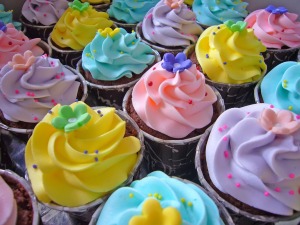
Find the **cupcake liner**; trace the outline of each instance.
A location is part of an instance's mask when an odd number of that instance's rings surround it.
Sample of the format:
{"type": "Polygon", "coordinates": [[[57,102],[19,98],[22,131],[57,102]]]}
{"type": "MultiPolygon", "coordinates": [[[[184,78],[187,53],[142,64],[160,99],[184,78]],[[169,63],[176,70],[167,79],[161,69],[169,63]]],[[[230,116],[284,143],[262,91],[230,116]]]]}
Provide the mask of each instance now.
{"type": "Polygon", "coordinates": [[[258,82],[254,89],[254,97],[255,103],[262,103],[264,102],[261,95],[261,91],[260,88],[262,80],[259,82],[258,82]]]}
{"type": "MultiPolygon", "coordinates": [[[[142,131],[144,135],[145,143],[144,168],[147,173],[157,170],[161,170],[170,176],[176,176],[182,178],[193,180],[196,176],[195,165],[194,163],[196,147],[201,135],[190,138],[179,140],[165,140],[155,137],[148,133],[142,131]]],[[[220,114],[225,110],[223,101],[220,95],[217,90],[212,87],[217,97],[217,101],[218,102],[214,103],[216,109],[215,113],[220,114]]],[[[133,88],[131,88],[126,94],[124,98],[123,105],[123,109],[127,114],[126,107],[133,88]]]]}
{"type": "Polygon", "coordinates": [[[54,27],[55,24],[51,25],[39,25],[33,24],[26,19],[26,18],[22,16],[21,15],[19,19],[25,29],[25,31],[23,31],[27,37],[28,36],[30,39],[37,38],[41,38],[42,40],[47,42],[47,40],[54,27]]]}
{"type": "Polygon", "coordinates": [[[264,56],[264,60],[267,66],[267,72],[271,71],[274,67],[283,62],[288,61],[297,61],[298,59],[298,54],[299,48],[290,48],[286,49],[268,49],[264,52],[261,54],[264,56]]]}
{"type": "Polygon", "coordinates": [[[165,53],[171,53],[174,55],[175,55],[180,52],[183,52],[185,48],[186,47],[181,46],[177,46],[173,47],[158,45],[160,44],[155,44],[145,39],[142,32],[142,22],[141,22],[136,25],[136,33],[138,38],[143,42],[150,46],[151,48],[157,51],[158,51],[162,58],[165,53]]]}
{"type": "Polygon", "coordinates": [[[47,54],[47,56],[51,57],[52,55],[52,49],[50,47],[45,41],[41,40],[37,45],[41,48],[42,48],[45,54],[47,54]]]}
{"type": "MultiPolygon", "coordinates": [[[[51,216],[50,222],[48,223],[55,224],[61,224],[61,219],[57,219],[57,210],[60,214],[60,216],[64,216],[69,222],[73,220],[77,222],[76,224],[80,222],[89,222],[93,214],[96,210],[106,199],[113,191],[122,186],[125,186],[131,183],[135,174],[139,170],[144,154],[144,138],[142,133],[136,123],[128,116],[121,110],[117,110],[116,112],[121,119],[122,119],[134,127],[138,134],[138,138],[141,143],[141,148],[138,154],[137,161],[135,165],[129,174],[127,180],[118,187],[112,190],[106,195],[94,201],[82,206],[76,207],[66,207],[58,205],[54,203],[45,203],[39,202],[42,206],[44,211],[47,216],[51,216]]],[[[93,107],[93,109],[101,109],[101,107],[93,107]]],[[[23,155],[25,150],[23,149],[23,155]]],[[[26,169],[24,167],[24,172],[26,169]]]]}
{"type": "Polygon", "coordinates": [[[0,169],[0,176],[2,176],[10,178],[17,181],[25,188],[31,199],[31,201],[33,212],[33,220],[32,225],[38,225],[40,221],[40,218],[38,210],[37,202],[34,194],[30,186],[26,181],[26,180],[21,177],[12,171],[8,170],[4,170],[0,169]]]}
{"type": "MultiPolygon", "coordinates": [[[[97,105],[105,106],[109,106],[114,107],[118,109],[122,109],[122,105],[123,99],[126,93],[129,89],[131,87],[135,85],[135,83],[140,79],[138,78],[137,78],[133,80],[132,81],[125,84],[113,85],[103,85],[95,84],[87,80],[85,80],[86,83],[88,87],[88,97],[86,100],[87,104],[91,106],[99,106],[97,105]]],[[[161,59],[159,54],[157,51],[153,50],[153,51],[155,55],[155,60],[153,64],[160,61],[161,59]]],[[[80,60],[77,65],[77,68],[76,66],[78,72],[83,71],[82,65],[82,61],[80,60]]]]}
{"type": "Polygon", "coordinates": [[[76,65],[81,58],[82,54],[82,50],[63,49],[61,49],[55,46],[55,45],[52,41],[51,37],[49,36],[47,41],[52,50],[52,54],[53,58],[57,58],[60,59],[61,63],[65,65],[71,66],[72,68],[76,68],[76,65]]]}
{"type": "MultiPolygon", "coordinates": [[[[225,104],[225,108],[227,109],[235,107],[240,107],[254,103],[253,94],[254,88],[255,86],[260,80],[255,81],[241,84],[229,84],[217,82],[215,82],[206,77],[206,83],[216,88],[220,93],[223,99],[225,104]]],[[[194,53],[195,46],[191,45],[184,50],[184,52],[191,61],[196,64],[199,65],[199,63],[194,53]]]]}
{"type": "Polygon", "coordinates": [[[294,219],[300,216],[300,212],[298,212],[293,215],[288,217],[272,215],[256,215],[248,212],[241,209],[229,202],[220,195],[211,185],[207,179],[207,175],[208,177],[207,171],[205,155],[205,150],[206,144],[211,130],[211,126],[201,137],[196,149],[196,154],[195,161],[196,169],[198,174],[198,178],[202,186],[207,190],[219,201],[227,208],[235,224],[252,225],[270,225],[280,221],[289,221],[294,219]]]}
{"type": "Polygon", "coordinates": [[[111,3],[106,3],[96,4],[92,4],[90,3],[91,6],[97,11],[102,12],[106,12],[109,7],[110,7],[111,3]]]}
{"type": "MultiPolygon", "coordinates": [[[[217,206],[219,210],[221,218],[224,223],[224,225],[234,225],[233,221],[230,215],[227,210],[221,203],[217,201],[217,199],[213,196],[206,190],[197,184],[189,180],[178,178],[180,177],[171,177],[179,180],[182,182],[192,184],[196,186],[208,195],[214,202],[217,206]]],[[[87,225],[96,225],[99,217],[103,208],[105,205],[105,203],[100,205],[92,216],[89,224],[87,225]]]]}
{"type": "Polygon", "coordinates": [[[110,20],[112,20],[116,26],[120,28],[123,28],[129,33],[133,32],[131,31],[136,31],[136,28],[137,24],[133,24],[127,23],[123,21],[116,20],[115,18],[110,18],[110,20]]]}

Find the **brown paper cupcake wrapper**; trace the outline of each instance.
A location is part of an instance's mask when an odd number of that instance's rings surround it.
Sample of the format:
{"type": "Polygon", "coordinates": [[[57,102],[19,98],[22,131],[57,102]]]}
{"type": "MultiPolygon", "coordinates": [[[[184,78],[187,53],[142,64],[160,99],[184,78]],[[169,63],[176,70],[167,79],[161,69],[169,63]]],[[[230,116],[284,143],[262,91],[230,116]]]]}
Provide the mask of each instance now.
{"type": "MultiPolygon", "coordinates": [[[[85,80],[86,83],[88,87],[88,97],[86,100],[87,104],[91,106],[109,106],[114,107],[118,109],[122,109],[122,105],[123,99],[126,93],[129,89],[129,88],[134,86],[135,84],[139,79],[136,79],[126,84],[114,85],[103,85],[95,84],[89,81],[85,80]]],[[[155,55],[155,59],[154,63],[159,62],[161,59],[159,54],[157,51],[153,50],[153,51],[155,55]]],[[[78,63],[76,68],[79,73],[83,70],[82,67],[82,62],[81,59],[78,63]]]]}
{"type": "Polygon", "coordinates": [[[210,127],[202,136],[197,146],[196,151],[195,163],[198,175],[198,178],[202,186],[213,196],[227,208],[235,224],[252,225],[270,225],[280,221],[287,221],[292,220],[300,216],[300,212],[295,213],[293,216],[286,217],[282,216],[262,215],[256,215],[248,212],[241,209],[229,202],[220,195],[210,184],[207,180],[204,174],[204,168],[206,164],[205,155],[205,150],[207,141],[212,127],[210,127]]]}
{"type": "Polygon", "coordinates": [[[36,25],[31,23],[22,16],[21,15],[19,19],[25,29],[24,33],[27,36],[31,39],[36,38],[40,38],[44,41],[47,42],[47,40],[54,27],[54,23],[53,25],[36,25]]]}
{"type": "MultiPolygon", "coordinates": [[[[230,215],[227,210],[221,203],[217,201],[217,199],[213,196],[206,190],[197,184],[189,180],[182,179],[178,177],[173,177],[171,178],[177,179],[185,183],[192,184],[196,186],[208,195],[214,202],[217,206],[219,210],[221,218],[225,225],[234,225],[233,221],[230,215]]],[[[91,218],[89,225],[96,225],[99,217],[103,208],[105,205],[105,203],[100,205],[91,218]]]]}
{"type": "Polygon", "coordinates": [[[90,4],[92,3],[89,4],[97,11],[102,12],[106,12],[109,7],[110,7],[111,3],[94,4],[90,4]]]}
{"type": "Polygon", "coordinates": [[[290,48],[286,49],[268,49],[264,52],[262,53],[264,57],[264,60],[267,66],[267,73],[270,71],[279,64],[284,62],[287,61],[297,61],[298,59],[298,54],[299,48],[290,48]]]}
{"type": "MultiPolygon", "coordinates": [[[[164,140],[153,136],[143,131],[144,136],[145,140],[145,149],[144,162],[146,173],[148,173],[156,170],[160,170],[164,172],[168,175],[192,180],[195,179],[196,175],[194,160],[196,147],[201,135],[181,140],[164,140]]],[[[214,91],[217,96],[216,109],[218,111],[214,113],[221,114],[225,110],[223,101],[218,91],[214,89],[214,91]]],[[[123,105],[123,109],[127,114],[126,106],[132,91],[132,87],[126,94],[124,98],[123,105]]]]}
{"type": "MultiPolygon", "coordinates": [[[[138,153],[137,161],[135,165],[129,174],[127,180],[124,182],[119,186],[112,190],[104,196],[92,202],[82,206],[76,207],[66,207],[62,206],[52,203],[46,203],[38,202],[49,210],[54,210],[66,213],[67,214],[70,221],[72,220],[84,222],[88,222],[90,221],[93,214],[96,210],[106,199],[113,191],[122,186],[126,186],[132,182],[134,176],[138,171],[140,167],[144,154],[145,147],[144,146],[144,138],[142,133],[136,123],[127,115],[122,111],[121,110],[117,110],[116,112],[121,118],[132,126],[134,127],[137,132],[138,136],[136,137],[140,140],[141,144],[141,148],[139,152],[138,153]]],[[[93,107],[93,109],[101,109],[101,107],[93,107]]],[[[54,213],[53,220],[57,221],[57,217],[56,219],[54,213]]],[[[70,222],[70,224],[74,224],[72,223],[70,222]]]]}
{"type": "Polygon", "coordinates": [[[120,28],[123,28],[129,33],[133,32],[131,31],[136,31],[136,28],[137,24],[130,24],[123,21],[116,20],[115,18],[110,18],[110,20],[112,20],[116,26],[120,28]]]}
{"type": "Polygon", "coordinates": [[[145,39],[142,32],[142,22],[141,22],[137,24],[136,29],[136,33],[138,38],[142,41],[148,45],[153,49],[154,49],[159,52],[159,53],[162,59],[165,53],[173,53],[171,54],[175,55],[180,52],[183,52],[185,49],[185,47],[177,46],[173,47],[163,46],[156,44],[153,43],[145,39]]]}
{"type": "Polygon", "coordinates": [[[37,201],[33,192],[30,186],[25,179],[21,177],[12,171],[8,170],[4,170],[0,169],[0,177],[1,175],[7,177],[8,177],[19,182],[25,189],[29,195],[31,199],[32,208],[33,212],[33,220],[32,225],[38,225],[40,221],[40,218],[38,208],[37,201]]]}
{"type": "Polygon", "coordinates": [[[262,80],[261,81],[257,83],[254,89],[254,97],[255,103],[262,103],[264,102],[261,95],[261,91],[260,88],[262,80]]]}

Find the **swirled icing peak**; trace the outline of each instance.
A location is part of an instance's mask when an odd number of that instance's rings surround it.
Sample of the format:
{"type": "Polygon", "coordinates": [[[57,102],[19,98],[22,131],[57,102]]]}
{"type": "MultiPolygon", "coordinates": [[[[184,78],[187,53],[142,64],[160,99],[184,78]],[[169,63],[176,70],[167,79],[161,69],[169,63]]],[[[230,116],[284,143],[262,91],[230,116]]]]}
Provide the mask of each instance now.
{"type": "MultiPolygon", "coordinates": [[[[85,115],[85,109],[90,117],[89,121],[71,132],[64,132],[64,130],[55,128],[51,123],[53,119],[58,117],[62,106],[58,104],[54,107],[51,110],[35,128],[26,146],[25,153],[25,161],[29,177],[35,194],[40,201],[46,203],[52,202],[64,206],[74,207],[84,205],[97,199],[105,195],[119,186],[126,181],[136,162],[137,158],[137,154],[140,150],[141,146],[139,139],[133,136],[124,136],[126,131],[126,122],[117,115],[114,108],[108,108],[106,107],[94,110],[82,102],[75,102],[70,105],[74,113],[85,115]],[[76,105],[84,105],[79,107],[76,105]]],[[[68,111],[67,115],[71,112],[69,108],[64,108],[68,111]]]]}
{"type": "Polygon", "coordinates": [[[14,55],[20,53],[18,54],[23,54],[28,50],[32,51],[35,56],[39,56],[45,53],[44,52],[39,46],[37,46],[41,39],[39,38],[30,39],[26,36],[25,36],[23,32],[17,30],[13,25],[13,24],[10,23],[5,26],[2,25],[2,29],[0,29],[0,70],[10,61],[11,61],[14,55]]]}
{"type": "MultiPolygon", "coordinates": [[[[178,70],[176,64],[175,73],[170,63],[166,63],[170,66],[171,73],[162,66],[167,64],[164,62],[159,62],[152,66],[134,86],[132,94],[132,103],[135,110],[139,116],[149,127],[166,135],[172,138],[183,138],[196,129],[203,128],[211,122],[213,113],[213,103],[216,102],[217,98],[214,92],[209,86],[205,84],[205,78],[203,74],[198,71],[195,64],[188,66],[183,70],[178,70]],[[160,121],[166,121],[163,123],[160,121]]],[[[168,59],[170,55],[168,55],[164,59],[168,59]]]]}
{"type": "Polygon", "coordinates": [[[261,103],[239,108],[235,108],[227,110],[219,116],[214,124],[208,139],[206,147],[206,158],[209,175],[214,185],[221,191],[250,206],[278,215],[291,215],[296,211],[300,211],[300,197],[299,193],[300,181],[300,165],[299,161],[300,151],[299,145],[300,141],[299,117],[295,114],[285,110],[280,110],[271,105],[261,103]]]}
{"type": "Polygon", "coordinates": [[[148,11],[153,7],[160,1],[158,0],[114,0],[107,11],[107,12],[111,18],[115,18],[117,20],[122,21],[129,24],[135,24],[142,21],[148,11]]]}
{"type": "Polygon", "coordinates": [[[74,0],[70,5],[70,7],[65,11],[56,24],[51,34],[51,38],[53,42],[57,45],[62,48],[70,48],[76,50],[82,50],[94,37],[96,32],[100,29],[104,29],[113,25],[112,21],[108,19],[109,17],[106,12],[99,12],[94,9],[88,2],[82,3],[78,0],[74,0]]]}
{"type": "Polygon", "coordinates": [[[282,109],[289,110],[295,113],[300,114],[300,107],[299,103],[300,95],[300,78],[298,74],[300,69],[300,64],[292,61],[287,61],[289,62],[284,62],[278,65],[269,72],[263,79],[260,88],[262,97],[264,102],[274,105],[277,108],[282,109]]]}
{"type": "Polygon", "coordinates": [[[246,9],[248,3],[244,2],[240,0],[198,0],[193,2],[192,9],[196,15],[198,22],[203,25],[207,26],[211,26],[221,24],[225,21],[230,20],[235,22],[244,20],[248,13],[246,9]]]}
{"type": "Polygon", "coordinates": [[[222,225],[223,223],[216,205],[210,197],[198,187],[192,183],[187,183],[178,179],[169,177],[164,173],[160,171],[156,171],[149,174],[143,179],[134,181],[129,187],[122,187],[115,191],[108,199],[105,204],[97,221],[97,225],[170,225],[181,225],[185,224],[202,225],[222,225]]]}
{"type": "Polygon", "coordinates": [[[22,10],[22,15],[30,22],[34,24],[44,25],[46,26],[55,24],[64,12],[68,7],[68,1],[66,0],[26,0],[23,5],[22,10]]]}
{"type": "Polygon", "coordinates": [[[0,108],[6,119],[15,122],[21,121],[31,123],[36,123],[42,119],[52,107],[58,103],[69,104],[75,101],[76,99],[80,83],[74,80],[79,78],[71,71],[63,66],[58,59],[51,58],[46,55],[34,57],[31,51],[26,51],[24,55],[18,54],[14,55],[13,60],[3,67],[0,73],[0,108]]]}
{"type": "Polygon", "coordinates": [[[17,30],[21,30],[22,26],[23,25],[19,22],[15,21],[13,21],[13,14],[12,16],[13,10],[5,11],[4,5],[2,4],[0,4],[0,21],[1,21],[5,24],[11,23],[15,26],[17,30]]]}
{"type": "Polygon", "coordinates": [[[266,47],[260,42],[254,34],[252,29],[245,29],[245,23],[241,21],[234,24],[227,21],[227,25],[223,24],[212,26],[206,29],[201,35],[196,44],[195,50],[198,61],[200,64],[204,73],[212,80],[216,82],[235,84],[257,81],[262,77],[266,70],[266,64],[264,63],[264,59],[260,52],[266,51],[266,47]]]}
{"type": "Polygon", "coordinates": [[[283,7],[268,6],[266,9],[259,9],[254,11],[247,16],[244,20],[248,23],[248,27],[253,28],[255,34],[262,42],[265,46],[269,48],[280,49],[284,47],[290,47],[292,48],[300,46],[300,22],[296,20],[298,20],[298,15],[294,13],[289,12],[283,7]]]}
{"type": "Polygon", "coordinates": [[[147,67],[153,63],[155,59],[155,55],[152,49],[147,45],[139,40],[136,36],[135,32],[129,33],[124,28],[115,28],[113,31],[111,28],[107,28],[99,31],[94,38],[84,49],[82,56],[82,68],[90,72],[94,79],[99,80],[117,80],[123,77],[131,78],[135,74],[141,74],[147,67]]]}
{"type": "Polygon", "coordinates": [[[186,4],[181,4],[177,7],[173,9],[165,4],[164,0],[161,0],[151,9],[148,12],[143,21],[142,26],[142,32],[145,39],[153,43],[158,44],[164,46],[183,47],[195,43],[199,36],[203,30],[196,22],[195,14],[188,8],[186,4]]]}

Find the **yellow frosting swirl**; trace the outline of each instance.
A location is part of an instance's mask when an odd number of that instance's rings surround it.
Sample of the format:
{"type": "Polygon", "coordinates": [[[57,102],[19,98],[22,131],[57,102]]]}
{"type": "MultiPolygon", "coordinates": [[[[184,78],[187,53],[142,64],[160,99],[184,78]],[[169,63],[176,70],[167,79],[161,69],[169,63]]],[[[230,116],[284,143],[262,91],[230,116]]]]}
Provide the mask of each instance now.
{"type": "MultiPolygon", "coordinates": [[[[33,133],[26,146],[25,153],[25,158],[28,174],[35,194],[40,201],[46,203],[53,202],[63,206],[73,207],[83,205],[99,198],[120,185],[127,179],[137,160],[137,154],[141,147],[139,139],[133,136],[124,137],[126,128],[126,122],[121,119],[115,112],[115,108],[102,108],[99,110],[94,110],[87,106],[87,112],[90,116],[90,120],[86,121],[73,131],[66,132],[62,129],[56,129],[51,123],[54,118],[58,118],[60,105],[56,105],[35,128],[33,133]]],[[[78,104],[85,104],[82,102],[77,102],[70,105],[72,109],[78,104]]]]}
{"type": "Polygon", "coordinates": [[[204,73],[213,81],[222,83],[239,84],[258,80],[262,77],[266,70],[266,64],[264,63],[264,59],[260,52],[266,51],[266,47],[260,42],[254,34],[253,29],[232,30],[224,24],[220,25],[212,26],[206,29],[201,35],[196,44],[195,50],[197,59],[201,66],[204,73]]]}
{"type": "Polygon", "coordinates": [[[113,21],[109,20],[109,15],[105,12],[99,12],[95,10],[92,6],[88,6],[87,10],[80,11],[76,9],[69,7],[64,13],[56,24],[51,34],[51,38],[53,42],[57,45],[62,48],[70,48],[76,50],[82,50],[94,37],[98,29],[104,29],[113,25],[113,21]]]}

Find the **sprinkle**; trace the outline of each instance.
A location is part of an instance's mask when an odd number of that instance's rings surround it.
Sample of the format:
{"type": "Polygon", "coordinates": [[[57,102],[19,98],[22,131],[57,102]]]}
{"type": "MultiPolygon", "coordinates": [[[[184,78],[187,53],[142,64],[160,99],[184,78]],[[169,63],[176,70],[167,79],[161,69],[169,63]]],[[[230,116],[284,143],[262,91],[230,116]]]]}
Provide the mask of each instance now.
{"type": "Polygon", "coordinates": [[[52,61],[49,63],[52,65],[55,63],[52,61]]]}
{"type": "Polygon", "coordinates": [[[134,196],[133,193],[130,193],[129,196],[131,198],[135,197],[134,196]]]}
{"type": "Polygon", "coordinates": [[[206,91],[205,96],[207,96],[208,95],[206,91]]]}
{"type": "Polygon", "coordinates": [[[240,183],[236,183],[236,187],[238,188],[242,185],[240,183]]]}
{"type": "Polygon", "coordinates": [[[47,112],[50,114],[54,113],[50,110],[47,112]]]}
{"type": "Polygon", "coordinates": [[[8,45],[12,45],[12,42],[10,41],[9,40],[8,45]]]}
{"type": "Polygon", "coordinates": [[[96,53],[96,50],[94,48],[93,52],[96,53]]]}
{"type": "Polygon", "coordinates": [[[84,150],[84,154],[88,154],[88,150],[84,150]]]}
{"type": "Polygon", "coordinates": [[[34,164],[31,166],[35,169],[37,169],[39,167],[35,164],[34,164]]]}
{"type": "Polygon", "coordinates": [[[262,63],[262,60],[259,60],[259,63],[262,63]]]}
{"type": "Polygon", "coordinates": [[[152,32],[153,36],[155,33],[153,30],[152,32]]]}
{"type": "Polygon", "coordinates": [[[120,54],[124,54],[124,52],[122,51],[120,51],[120,54]]]}
{"type": "Polygon", "coordinates": [[[227,65],[227,62],[223,62],[224,65],[227,65]]]}
{"type": "Polygon", "coordinates": [[[34,102],[39,102],[38,99],[34,99],[34,102]]]}
{"type": "Polygon", "coordinates": [[[56,75],[55,78],[56,79],[60,79],[60,75],[56,75]]]}
{"type": "Polygon", "coordinates": [[[288,110],[292,111],[290,110],[293,110],[293,106],[289,106],[288,109],[288,110]]]}
{"type": "Polygon", "coordinates": [[[280,187],[276,187],[274,190],[277,192],[281,192],[281,188],[280,187]]]}
{"type": "Polygon", "coordinates": [[[206,58],[209,58],[209,56],[210,55],[206,54],[206,58]]]}
{"type": "Polygon", "coordinates": [[[180,200],[183,204],[184,203],[186,202],[185,198],[181,198],[180,200]]]}
{"type": "Polygon", "coordinates": [[[283,83],[287,83],[289,82],[285,79],[284,81],[283,79],[283,83]]]}
{"type": "Polygon", "coordinates": [[[300,194],[300,188],[298,188],[298,194],[300,194]]]}
{"type": "Polygon", "coordinates": [[[160,195],[158,193],[154,193],[153,197],[154,196],[156,198],[160,195]]]}
{"type": "Polygon", "coordinates": [[[273,106],[271,103],[270,108],[274,108],[274,104],[273,106]]]}
{"type": "Polygon", "coordinates": [[[156,70],[156,67],[153,67],[153,70],[156,70]]]}
{"type": "Polygon", "coordinates": [[[54,100],[53,98],[51,101],[52,103],[56,101],[54,100]]]}
{"type": "Polygon", "coordinates": [[[48,14],[43,14],[44,17],[48,16],[46,15],[48,14]]]}
{"type": "Polygon", "coordinates": [[[229,153],[226,149],[224,152],[224,157],[227,158],[229,157],[229,153]]]}
{"type": "Polygon", "coordinates": [[[78,102],[78,99],[76,97],[75,102],[78,102]]]}
{"type": "Polygon", "coordinates": [[[232,174],[228,174],[227,177],[228,179],[232,179],[232,174]]]}
{"type": "Polygon", "coordinates": [[[287,88],[288,85],[287,84],[283,84],[283,87],[286,88],[287,88]]]}
{"type": "Polygon", "coordinates": [[[151,19],[152,15],[152,13],[151,13],[146,17],[149,19],[151,19]]]}
{"type": "Polygon", "coordinates": [[[99,152],[99,150],[95,150],[95,153],[98,154],[99,152]]]}
{"type": "Polygon", "coordinates": [[[216,35],[216,32],[213,32],[213,35],[216,35]]]}
{"type": "Polygon", "coordinates": [[[65,75],[64,72],[61,72],[61,76],[64,76],[65,75]]]}
{"type": "Polygon", "coordinates": [[[152,80],[151,82],[150,80],[148,83],[148,86],[152,86],[153,84],[152,80]]]}
{"type": "Polygon", "coordinates": [[[97,111],[98,114],[101,114],[101,110],[99,108],[97,111]]]}
{"type": "Polygon", "coordinates": [[[38,121],[38,117],[35,116],[33,119],[36,121],[38,121]]]}
{"type": "Polygon", "coordinates": [[[130,44],[134,45],[136,43],[134,41],[130,44]]]}
{"type": "Polygon", "coordinates": [[[17,88],[15,91],[15,94],[19,94],[20,92],[17,88]]]}
{"type": "Polygon", "coordinates": [[[265,191],[264,194],[265,196],[269,196],[269,192],[265,191]]]}
{"type": "Polygon", "coordinates": [[[193,102],[190,98],[188,101],[188,104],[192,104],[193,102]]]}
{"type": "Polygon", "coordinates": [[[162,199],[162,196],[160,195],[159,194],[157,198],[160,200],[162,199]]]}
{"type": "Polygon", "coordinates": [[[217,29],[220,29],[220,26],[218,26],[217,29]]]}
{"type": "Polygon", "coordinates": [[[221,140],[226,141],[228,140],[228,137],[225,137],[221,140]]]}
{"type": "Polygon", "coordinates": [[[152,197],[152,194],[150,193],[149,192],[148,197],[152,197]]]}
{"type": "Polygon", "coordinates": [[[294,173],[290,173],[289,176],[291,179],[295,178],[295,174],[294,173]]]}
{"type": "Polygon", "coordinates": [[[191,207],[193,206],[193,203],[192,202],[188,202],[187,205],[191,207]]]}
{"type": "Polygon", "coordinates": [[[226,125],[227,124],[223,125],[223,129],[227,129],[229,127],[226,125]]]}
{"type": "Polygon", "coordinates": [[[300,119],[300,115],[296,115],[296,119],[300,119]]]}
{"type": "Polygon", "coordinates": [[[98,157],[96,157],[94,158],[95,162],[98,162],[99,161],[98,157]]]}
{"type": "Polygon", "coordinates": [[[220,132],[224,131],[223,130],[222,127],[219,127],[218,130],[220,132]]]}
{"type": "Polygon", "coordinates": [[[294,190],[290,190],[289,193],[290,195],[294,195],[295,194],[294,190]]]}

